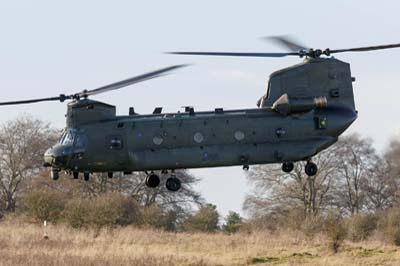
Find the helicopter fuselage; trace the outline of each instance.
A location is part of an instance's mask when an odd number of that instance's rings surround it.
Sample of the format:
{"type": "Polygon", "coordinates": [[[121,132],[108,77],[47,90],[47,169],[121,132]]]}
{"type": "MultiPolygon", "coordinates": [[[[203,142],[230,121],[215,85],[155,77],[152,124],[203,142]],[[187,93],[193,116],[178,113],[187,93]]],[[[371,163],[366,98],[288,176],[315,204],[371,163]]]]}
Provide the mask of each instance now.
{"type": "Polygon", "coordinates": [[[336,142],[339,136],[350,126],[357,116],[355,108],[351,77],[349,64],[332,58],[306,59],[303,63],[273,73],[270,77],[267,94],[258,101],[259,108],[226,111],[220,108],[206,112],[197,112],[191,107],[184,112],[170,113],[162,113],[158,107],[153,114],[139,115],[131,111],[129,116],[117,116],[115,106],[88,99],[79,99],[68,104],[67,119],[67,128],[59,143],[49,150],[45,156],[45,164],[56,170],[63,169],[74,172],[97,172],[171,170],[177,169],[257,164],[291,162],[308,160],[316,154],[336,142]]]}
{"type": "MultiPolygon", "coordinates": [[[[119,116],[114,119],[67,128],[65,134],[71,134],[66,142],[61,141],[48,152],[46,160],[53,164],[55,158],[60,157],[58,168],[74,171],[87,172],[140,171],[242,165],[258,164],[305,160],[334,143],[338,137],[356,118],[356,114],[353,110],[341,109],[316,109],[303,113],[284,116],[270,108],[258,108],[226,111],[220,109],[210,112],[196,112],[192,109],[183,113],[119,116]]],[[[94,101],[86,100],[88,105],[93,105],[94,101]]]]}

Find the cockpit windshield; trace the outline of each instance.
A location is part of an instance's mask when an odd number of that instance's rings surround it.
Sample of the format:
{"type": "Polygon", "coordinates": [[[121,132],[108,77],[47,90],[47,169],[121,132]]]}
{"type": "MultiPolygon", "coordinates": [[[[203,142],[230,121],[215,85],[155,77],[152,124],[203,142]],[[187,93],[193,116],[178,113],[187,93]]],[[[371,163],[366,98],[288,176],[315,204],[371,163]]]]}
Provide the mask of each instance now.
{"type": "Polygon", "coordinates": [[[59,141],[59,144],[67,146],[83,147],[82,148],[87,146],[88,141],[87,137],[83,134],[82,133],[78,133],[76,129],[69,129],[64,132],[59,141]]]}

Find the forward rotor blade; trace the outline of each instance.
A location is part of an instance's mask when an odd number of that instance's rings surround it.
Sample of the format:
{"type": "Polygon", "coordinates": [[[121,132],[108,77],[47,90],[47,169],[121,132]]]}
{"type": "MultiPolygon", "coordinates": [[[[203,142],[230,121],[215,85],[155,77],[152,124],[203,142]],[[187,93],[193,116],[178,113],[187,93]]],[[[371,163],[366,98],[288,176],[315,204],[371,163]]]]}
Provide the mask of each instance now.
{"type": "Polygon", "coordinates": [[[308,48],[303,45],[298,43],[298,42],[291,38],[287,36],[268,36],[266,37],[262,38],[266,40],[275,42],[277,45],[285,47],[288,50],[292,52],[297,52],[301,50],[309,50],[309,48],[308,48]]]}
{"type": "Polygon", "coordinates": [[[92,95],[98,94],[113,90],[116,90],[130,85],[144,81],[162,76],[173,70],[183,67],[188,66],[186,65],[176,65],[164,68],[154,71],[137,76],[117,82],[91,90],[84,91],[76,94],[75,96],[78,97],[86,97],[92,95]]]}
{"type": "Polygon", "coordinates": [[[45,98],[33,99],[24,100],[18,101],[0,102],[0,106],[9,105],[27,104],[40,102],[49,101],[58,101],[62,102],[67,99],[71,99],[71,97],[70,96],[60,95],[61,96],[45,98]]]}
{"type": "Polygon", "coordinates": [[[387,45],[371,46],[366,47],[362,47],[345,49],[340,49],[330,50],[330,53],[334,53],[349,52],[358,52],[369,51],[387,49],[396,48],[400,47],[400,44],[391,44],[387,45]]]}
{"type": "Polygon", "coordinates": [[[243,52],[245,53],[237,52],[168,52],[168,54],[183,55],[191,55],[212,56],[224,56],[245,57],[277,57],[294,56],[292,55],[298,56],[299,54],[298,52],[282,53],[249,53],[243,52]]]}

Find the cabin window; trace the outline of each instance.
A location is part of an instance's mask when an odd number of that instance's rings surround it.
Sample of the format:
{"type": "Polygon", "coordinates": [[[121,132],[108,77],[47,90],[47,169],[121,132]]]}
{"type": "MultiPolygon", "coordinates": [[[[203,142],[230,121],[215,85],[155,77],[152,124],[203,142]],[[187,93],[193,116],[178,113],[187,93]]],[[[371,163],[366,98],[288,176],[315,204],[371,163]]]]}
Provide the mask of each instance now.
{"type": "Polygon", "coordinates": [[[118,150],[123,148],[123,142],[121,137],[119,136],[113,136],[109,138],[108,139],[107,144],[108,142],[109,149],[114,150],[118,150]]]}
{"type": "Polygon", "coordinates": [[[117,124],[117,128],[123,128],[124,127],[124,123],[122,122],[121,122],[117,124]]]}

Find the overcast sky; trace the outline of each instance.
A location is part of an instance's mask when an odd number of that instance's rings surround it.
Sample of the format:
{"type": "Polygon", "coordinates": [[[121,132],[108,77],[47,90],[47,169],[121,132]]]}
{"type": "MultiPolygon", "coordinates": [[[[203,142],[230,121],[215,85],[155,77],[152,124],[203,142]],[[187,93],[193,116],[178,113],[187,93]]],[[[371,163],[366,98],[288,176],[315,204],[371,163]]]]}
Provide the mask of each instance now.
{"type": "MultiPolygon", "coordinates": [[[[273,71],[299,62],[299,58],[284,58],[280,59],[185,57],[165,55],[163,51],[180,50],[204,50],[256,52],[279,52],[284,50],[259,38],[274,35],[292,35],[308,46],[319,48],[341,48],[394,43],[400,43],[399,1],[285,1],[236,1],[232,0],[170,1],[76,1],[40,1],[0,0],[0,79],[1,97],[2,101],[37,97],[56,96],[61,93],[70,93],[99,86],[173,64],[192,63],[193,66],[180,70],[173,74],[110,93],[99,95],[94,98],[116,105],[118,114],[127,114],[129,106],[134,106],[138,113],[150,113],[155,106],[164,106],[164,110],[171,112],[179,110],[181,106],[192,105],[197,111],[218,108],[254,108],[257,100],[265,91],[265,87],[269,74],[273,71]]],[[[357,80],[354,84],[359,118],[348,131],[372,138],[378,151],[383,151],[391,138],[400,132],[399,116],[400,76],[400,49],[364,53],[341,54],[336,57],[351,64],[352,74],[357,80]]],[[[240,167],[193,170],[194,174],[203,179],[198,188],[209,202],[217,205],[219,211],[224,215],[230,210],[239,211],[248,188],[245,177],[240,167]]],[[[65,103],[44,103],[14,107],[0,107],[0,123],[24,114],[29,114],[47,121],[60,128],[64,126],[65,103]]]]}

